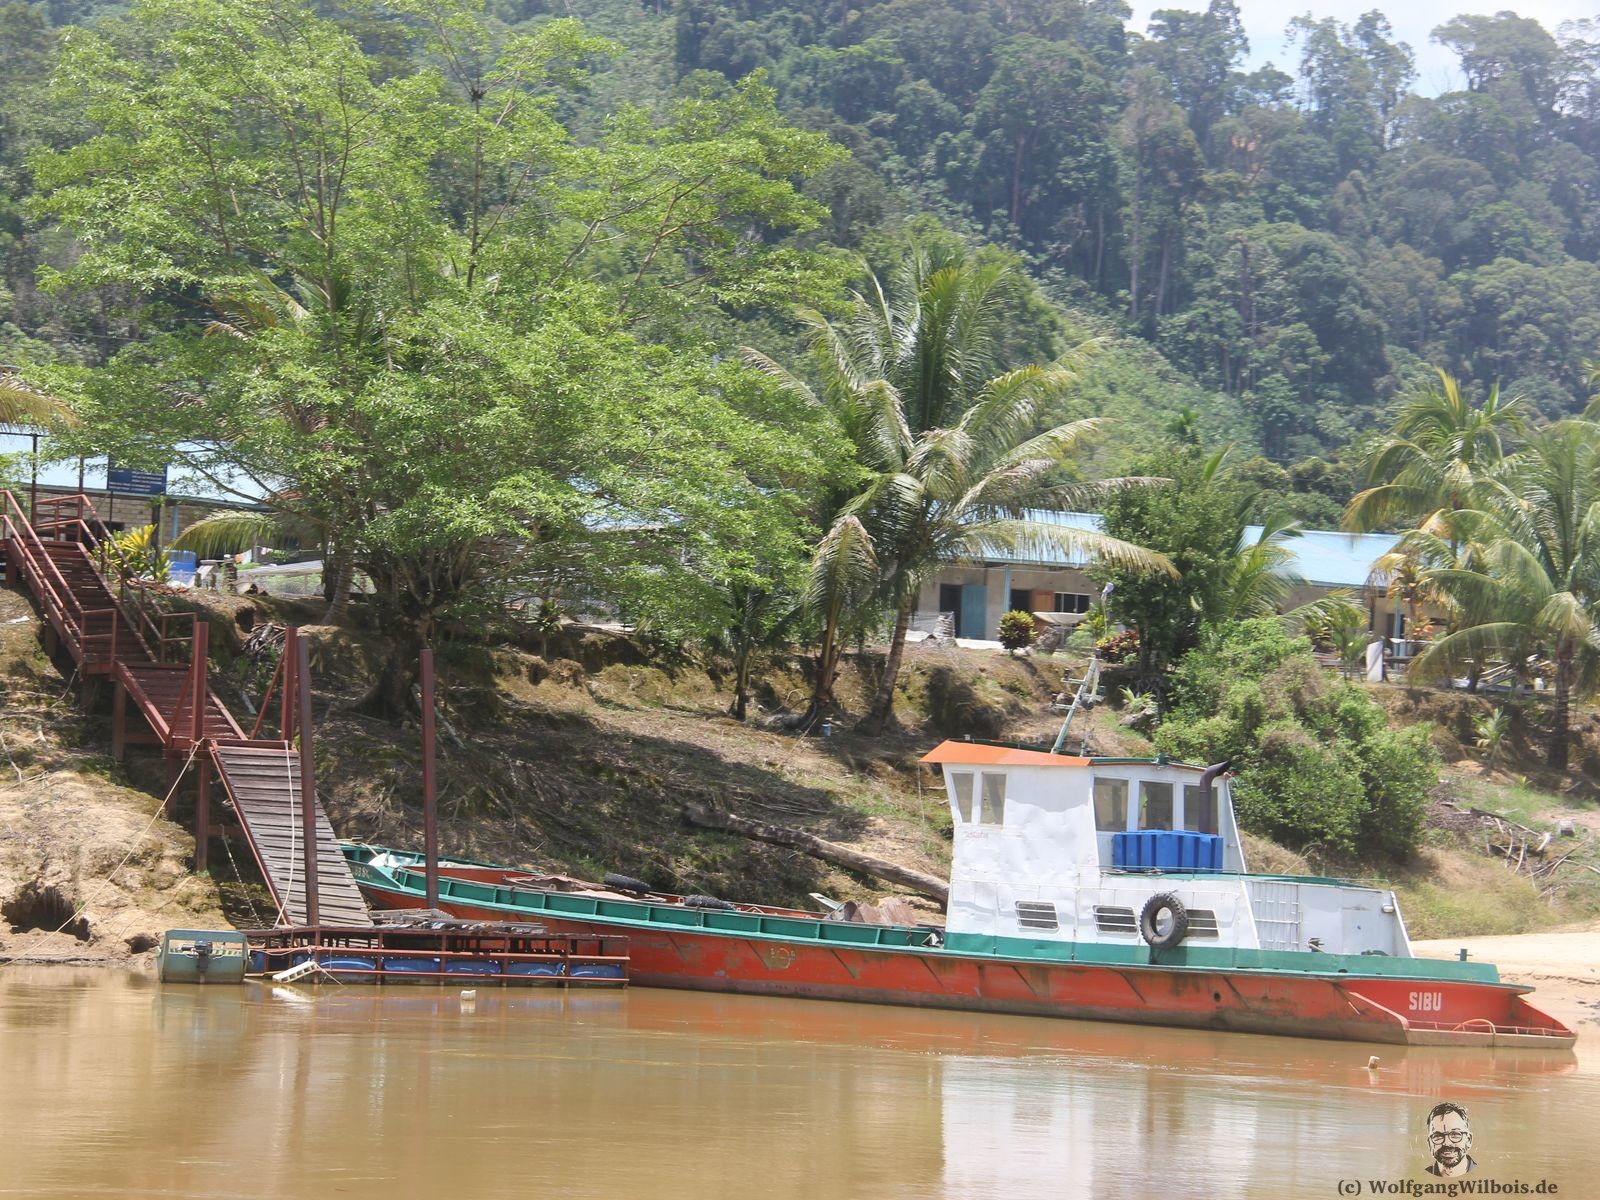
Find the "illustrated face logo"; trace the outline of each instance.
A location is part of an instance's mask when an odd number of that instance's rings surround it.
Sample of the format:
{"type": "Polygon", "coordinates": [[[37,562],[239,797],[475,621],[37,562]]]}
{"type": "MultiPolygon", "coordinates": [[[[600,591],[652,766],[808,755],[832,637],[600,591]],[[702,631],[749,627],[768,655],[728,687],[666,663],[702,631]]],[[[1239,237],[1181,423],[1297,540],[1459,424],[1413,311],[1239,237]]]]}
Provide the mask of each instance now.
{"type": "Polygon", "coordinates": [[[1463,1174],[1471,1170],[1473,1165],[1470,1155],[1472,1140],[1466,1110],[1457,1104],[1446,1102],[1438,1105],[1429,1112],[1427,1119],[1427,1145],[1434,1162],[1429,1168],[1430,1173],[1442,1175],[1463,1174]]]}

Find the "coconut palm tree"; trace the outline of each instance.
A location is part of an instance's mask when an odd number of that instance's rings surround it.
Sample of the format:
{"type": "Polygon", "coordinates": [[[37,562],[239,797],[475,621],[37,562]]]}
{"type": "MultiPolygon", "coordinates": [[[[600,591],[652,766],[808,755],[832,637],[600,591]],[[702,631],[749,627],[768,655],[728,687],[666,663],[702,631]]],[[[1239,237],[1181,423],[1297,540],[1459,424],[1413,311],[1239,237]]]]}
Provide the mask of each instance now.
{"type": "Polygon", "coordinates": [[[1549,766],[1562,770],[1568,765],[1572,700],[1592,694],[1600,684],[1600,424],[1568,419],[1532,435],[1525,447],[1505,463],[1498,480],[1480,491],[1478,508],[1457,512],[1452,537],[1470,535],[1471,555],[1466,565],[1430,570],[1431,585],[1450,598],[1460,616],[1460,628],[1432,642],[1416,662],[1423,674],[1446,674],[1492,654],[1523,670],[1533,651],[1540,650],[1552,673],[1553,709],[1546,750],[1549,766]]]}
{"type": "Polygon", "coordinates": [[[1521,398],[1502,399],[1497,384],[1479,408],[1463,396],[1457,379],[1439,369],[1439,384],[1423,390],[1403,404],[1391,434],[1374,445],[1365,458],[1366,473],[1372,484],[1352,499],[1344,517],[1345,528],[1365,532],[1399,519],[1425,524],[1436,511],[1471,507],[1476,485],[1499,466],[1505,456],[1505,437],[1522,432],[1521,398]]]}
{"type": "MultiPolygon", "coordinates": [[[[848,551],[855,567],[864,569],[868,547],[878,577],[870,604],[853,604],[838,619],[844,629],[850,615],[874,606],[895,615],[888,655],[875,700],[860,727],[875,733],[888,721],[908,628],[921,584],[937,566],[965,554],[992,553],[1027,542],[1111,557],[1131,565],[1171,570],[1165,559],[1103,535],[1030,519],[1029,508],[1080,507],[1108,489],[1136,481],[1111,481],[1098,485],[1050,485],[1062,459],[1101,422],[1080,420],[1040,432],[1047,406],[1070,390],[1094,345],[1086,343],[1051,363],[1005,371],[1005,324],[1019,276],[1013,262],[968,258],[962,250],[914,243],[888,289],[869,271],[846,316],[832,321],[815,311],[803,311],[820,385],[815,389],[758,351],[746,350],[747,359],[795,393],[829,409],[854,448],[861,486],[834,496],[822,521],[829,531],[817,553],[813,577],[840,582],[840,555],[848,551]]],[[[830,704],[833,667],[823,663],[811,707],[830,704]]],[[[826,619],[824,643],[836,657],[840,644],[826,619]]]]}
{"type": "Polygon", "coordinates": [[[1105,423],[1095,418],[1069,422],[1030,436],[1037,422],[1040,400],[1064,387],[1068,367],[1055,363],[1049,367],[1029,367],[992,379],[953,427],[929,429],[914,435],[894,404],[881,411],[890,419],[875,440],[889,458],[845,507],[830,536],[842,529],[841,522],[856,522],[869,537],[879,572],[875,597],[895,617],[887,658],[873,703],[859,726],[866,733],[880,732],[892,715],[893,698],[911,617],[923,582],[942,565],[964,558],[1036,554],[1045,549],[1105,559],[1131,569],[1173,571],[1163,556],[1100,533],[1039,519],[1035,510],[1084,508],[1113,489],[1149,483],[1141,479],[1119,479],[1090,484],[1051,483],[1064,458],[1105,423]]]}
{"type": "Polygon", "coordinates": [[[0,368],[0,426],[42,429],[55,425],[73,423],[73,414],[66,404],[34,388],[7,368],[0,368]]]}

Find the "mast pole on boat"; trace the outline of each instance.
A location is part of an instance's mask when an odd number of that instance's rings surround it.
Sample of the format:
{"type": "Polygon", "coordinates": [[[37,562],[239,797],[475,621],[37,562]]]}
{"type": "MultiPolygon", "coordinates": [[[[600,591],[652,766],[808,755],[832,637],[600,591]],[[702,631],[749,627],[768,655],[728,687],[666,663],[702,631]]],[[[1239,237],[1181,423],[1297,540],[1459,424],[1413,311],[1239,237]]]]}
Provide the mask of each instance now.
{"type": "Polygon", "coordinates": [[[439,902],[438,835],[435,769],[436,739],[435,725],[433,653],[430,647],[423,647],[420,656],[421,727],[422,751],[422,778],[425,830],[426,905],[431,910],[437,910],[439,902]]]}

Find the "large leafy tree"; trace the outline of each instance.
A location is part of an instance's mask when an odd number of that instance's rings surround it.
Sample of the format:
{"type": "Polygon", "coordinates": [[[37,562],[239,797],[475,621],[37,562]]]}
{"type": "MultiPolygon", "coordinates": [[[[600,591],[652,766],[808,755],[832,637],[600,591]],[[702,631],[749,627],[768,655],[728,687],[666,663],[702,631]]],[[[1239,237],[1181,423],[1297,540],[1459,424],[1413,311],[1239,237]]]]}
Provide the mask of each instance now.
{"type": "Polygon", "coordinates": [[[1158,687],[1171,663],[1198,643],[1206,625],[1271,614],[1280,608],[1295,584],[1289,566],[1292,555],[1285,543],[1299,534],[1295,523],[1274,515],[1256,538],[1247,537],[1247,525],[1261,493],[1231,471],[1226,449],[1206,454],[1195,446],[1179,446],[1143,461],[1143,473],[1160,481],[1156,487],[1118,490],[1101,505],[1106,534],[1163,553],[1175,569],[1173,575],[1128,569],[1126,565],[1109,561],[1093,569],[1098,581],[1114,585],[1109,603],[1116,618],[1139,633],[1139,674],[1158,687]]]}
{"type": "Polygon", "coordinates": [[[84,252],[58,286],[134,288],[165,305],[165,321],[98,370],[54,375],[85,414],[82,444],[132,462],[183,461],[225,488],[262,496],[370,577],[394,653],[370,699],[377,712],[405,708],[417,643],[508,598],[504,587],[592,547],[591,593],[635,587],[648,597],[693,597],[735,568],[723,554],[799,545],[795,507],[813,466],[812,439],[776,429],[798,413],[773,407],[769,384],[680,331],[687,306],[747,305],[810,295],[828,283],[817,259],[787,246],[782,233],[814,224],[820,212],[792,184],[833,157],[825,139],[784,125],[759,78],[715,95],[694,93],[657,115],[623,106],[594,138],[580,143],[557,116],[586,63],[612,49],[566,19],[506,37],[467,2],[399,0],[382,20],[388,37],[412,41],[409,59],[377,58],[318,6],[298,0],[145,0],[114,38],[75,30],[62,58],[56,100],[80,107],[97,132],[79,145],[35,159],[46,210],[78,234],[84,252]]]}

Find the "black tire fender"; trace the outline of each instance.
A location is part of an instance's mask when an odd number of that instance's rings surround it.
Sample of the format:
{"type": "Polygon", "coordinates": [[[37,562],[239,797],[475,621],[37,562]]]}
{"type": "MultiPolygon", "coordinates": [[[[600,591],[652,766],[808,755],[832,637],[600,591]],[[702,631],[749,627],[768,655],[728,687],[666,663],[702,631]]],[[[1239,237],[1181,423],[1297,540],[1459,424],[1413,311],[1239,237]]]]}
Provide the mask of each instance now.
{"type": "Polygon", "coordinates": [[[1159,893],[1150,897],[1141,910],[1139,921],[1140,933],[1146,943],[1154,950],[1168,949],[1182,942],[1188,931],[1189,917],[1186,908],[1176,895],[1171,893],[1159,893]],[[1169,914],[1170,921],[1164,930],[1158,925],[1163,911],[1169,914]]]}
{"type": "Polygon", "coordinates": [[[605,886],[618,891],[647,894],[653,890],[649,884],[634,878],[615,873],[606,873],[602,881],[605,886]]]}

